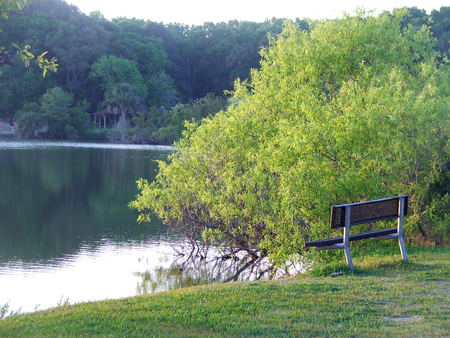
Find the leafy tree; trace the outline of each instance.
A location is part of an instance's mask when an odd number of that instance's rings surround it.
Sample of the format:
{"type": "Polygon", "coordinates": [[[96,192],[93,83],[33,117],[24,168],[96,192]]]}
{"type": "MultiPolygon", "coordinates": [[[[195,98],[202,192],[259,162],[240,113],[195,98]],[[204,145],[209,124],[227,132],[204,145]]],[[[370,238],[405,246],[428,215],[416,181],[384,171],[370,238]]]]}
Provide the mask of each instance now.
{"type": "Polygon", "coordinates": [[[49,90],[42,96],[40,105],[43,117],[48,123],[48,135],[53,138],[62,138],[66,137],[64,127],[69,124],[70,118],[70,114],[69,109],[72,103],[73,99],[71,95],[60,88],[56,87],[49,90]]]}
{"type": "Polygon", "coordinates": [[[437,40],[437,47],[447,58],[450,57],[450,7],[441,7],[439,11],[434,9],[431,13],[432,20],[431,29],[433,33],[437,40]]]}
{"type": "Polygon", "coordinates": [[[161,40],[147,33],[144,28],[146,23],[142,20],[122,18],[117,18],[112,20],[109,28],[112,34],[108,45],[109,54],[125,59],[135,61],[147,87],[149,88],[147,101],[146,102],[148,106],[155,106],[167,105],[166,99],[176,92],[173,80],[167,73],[170,63],[161,40]],[[163,87],[157,87],[155,92],[153,86],[156,82],[162,82],[163,87]]]}
{"type": "Polygon", "coordinates": [[[8,119],[13,119],[15,113],[26,104],[37,100],[48,89],[56,86],[55,76],[48,76],[43,78],[40,70],[35,67],[26,68],[15,64],[13,65],[6,65],[0,66],[1,77],[0,78],[0,117],[8,119]]]}
{"type": "Polygon", "coordinates": [[[37,137],[60,138],[79,138],[89,128],[90,120],[89,114],[85,113],[86,103],[82,102],[75,103],[72,95],[59,88],[58,86],[47,91],[42,97],[39,104],[35,103],[25,105],[23,109],[19,110],[16,115],[18,134],[22,137],[34,138],[37,137]]]}
{"type": "Polygon", "coordinates": [[[16,131],[18,135],[23,138],[38,138],[42,134],[48,132],[48,126],[46,122],[41,113],[39,104],[35,103],[27,103],[22,109],[17,112],[15,117],[17,124],[16,131]]]}
{"type": "Polygon", "coordinates": [[[147,102],[149,106],[154,107],[158,107],[162,106],[167,107],[171,107],[175,105],[179,100],[179,96],[174,83],[173,79],[164,71],[160,71],[146,79],[146,83],[148,90],[148,98],[147,102]]]}
{"type": "Polygon", "coordinates": [[[93,64],[89,76],[92,80],[96,81],[105,93],[112,91],[115,86],[123,83],[127,83],[134,88],[135,93],[143,99],[145,99],[147,95],[147,90],[142,77],[141,73],[140,73],[136,63],[132,61],[114,56],[103,56],[93,64]]]}
{"type": "Polygon", "coordinates": [[[136,92],[136,88],[127,83],[119,83],[106,92],[104,103],[108,110],[119,116],[120,118],[118,125],[121,133],[122,140],[124,140],[125,132],[127,128],[127,117],[130,116],[142,108],[142,99],[136,92]]]}
{"type": "Polygon", "coordinates": [[[407,230],[409,237],[417,233],[425,207],[427,191],[439,175],[440,169],[449,157],[449,66],[436,63],[435,41],[426,27],[402,30],[399,17],[384,15],[374,17],[361,15],[317,23],[309,33],[290,23],[278,38],[271,41],[270,47],[262,50],[261,70],[252,70],[251,81],[236,82],[231,107],[204,121],[200,126],[191,125],[177,144],[179,151],[171,156],[169,163],[161,162],[156,182],[138,181],[140,193],[131,206],[141,211],[140,220],[147,220],[153,211],[170,227],[183,231],[194,241],[200,233],[208,242],[216,242],[239,257],[239,251],[244,253],[245,266],[268,257],[278,266],[305,254],[303,241],[332,235],[328,222],[330,205],[342,202],[357,201],[399,194],[410,194],[410,215],[407,230]]]}
{"type": "Polygon", "coordinates": [[[431,14],[427,14],[425,10],[415,7],[403,8],[394,9],[392,15],[397,15],[401,17],[401,27],[406,28],[412,26],[412,28],[418,30],[424,25],[430,28],[433,35],[437,41],[435,48],[442,54],[440,60],[442,61],[444,56],[449,57],[450,17],[450,7],[441,7],[439,10],[435,9],[431,11],[431,14]]]}
{"type": "Polygon", "coordinates": [[[141,113],[136,115],[133,119],[133,127],[129,132],[129,137],[133,142],[142,143],[171,144],[180,138],[184,129],[185,121],[198,123],[204,118],[212,116],[226,107],[227,101],[225,97],[218,97],[210,93],[203,98],[199,99],[190,104],[178,104],[168,110],[163,107],[157,109],[153,109],[150,113],[141,113]]]}
{"type": "MultiPolygon", "coordinates": [[[[261,23],[232,21],[217,24],[209,23],[190,27],[186,25],[176,24],[170,24],[165,27],[160,24],[150,22],[145,24],[145,30],[151,34],[163,40],[165,49],[171,64],[167,72],[174,79],[178,91],[184,100],[190,100],[203,97],[209,92],[222,96],[223,90],[232,89],[233,81],[238,77],[243,79],[248,77],[250,69],[258,66],[259,58],[259,49],[268,44],[268,33],[278,34],[281,30],[283,20],[275,19],[261,23]]],[[[306,27],[299,22],[302,28],[306,27]]]]}

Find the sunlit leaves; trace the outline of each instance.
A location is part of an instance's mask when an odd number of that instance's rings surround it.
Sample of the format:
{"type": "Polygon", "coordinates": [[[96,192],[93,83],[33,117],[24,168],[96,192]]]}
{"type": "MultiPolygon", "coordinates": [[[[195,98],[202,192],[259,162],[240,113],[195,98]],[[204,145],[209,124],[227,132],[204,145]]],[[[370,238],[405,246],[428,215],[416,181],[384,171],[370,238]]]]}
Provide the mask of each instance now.
{"type": "Polygon", "coordinates": [[[58,68],[57,59],[54,57],[48,60],[45,56],[49,53],[46,51],[37,56],[31,52],[31,45],[26,45],[23,47],[18,46],[16,43],[12,45],[18,50],[17,54],[18,53],[23,63],[27,67],[29,67],[31,62],[34,60],[39,68],[43,70],[43,77],[45,77],[48,71],[56,73],[58,68]]]}
{"type": "MultiPolygon", "coordinates": [[[[172,156],[170,164],[161,166],[156,182],[141,185],[141,193],[132,205],[145,214],[151,208],[169,225],[188,232],[193,229],[203,232],[208,240],[216,240],[225,245],[255,249],[280,264],[302,252],[305,239],[332,235],[328,222],[330,206],[337,203],[384,197],[397,194],[410,194],[411,220],[419,220],[428,187],[433,183],[441,166],[449,157],[447,145],[449,134],[449,78],[441,75],[447,72],[448,65],[437,65],[432,47],[434,42],[427,29],[401,31],[399,18],[382,15],[375,17],[363,15],[318,23],[311,32],[301,32],[294,24],[288,24],[281,36],[262,52],[261,70],[253,70],[251,82],[235,83],[234,104],[188,133],[178,144],[179,152],[172,156]]],[[[412,221],[407,228],[409,235],[415,232],[412,221]]]]}

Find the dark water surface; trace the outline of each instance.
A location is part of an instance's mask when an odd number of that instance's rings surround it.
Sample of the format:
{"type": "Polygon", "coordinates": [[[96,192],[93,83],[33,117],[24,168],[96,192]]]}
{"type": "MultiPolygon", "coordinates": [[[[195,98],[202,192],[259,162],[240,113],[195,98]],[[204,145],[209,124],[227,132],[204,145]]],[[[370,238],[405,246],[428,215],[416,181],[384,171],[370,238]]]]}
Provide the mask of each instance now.
{"type": "Polygon", "coordinates": [[[169,242],[177,240],[176,235],[169,236],[157,220],[151,224],[136,224],[136,213],[128,208],[127,204],[137,193],[135,181],[142,176],[152,181],[158,165],[152,160],[164,159],[175,149],[168,147],[138,146],[58,142],[21,142],[0,139],[0,306],[8,302],[13,310],[31,311],[54,306],[67,300],[71,303],[123,297],[175,287],[174,281],[161,275],[162,268],[170,266],[173,249],[169,242]]]}

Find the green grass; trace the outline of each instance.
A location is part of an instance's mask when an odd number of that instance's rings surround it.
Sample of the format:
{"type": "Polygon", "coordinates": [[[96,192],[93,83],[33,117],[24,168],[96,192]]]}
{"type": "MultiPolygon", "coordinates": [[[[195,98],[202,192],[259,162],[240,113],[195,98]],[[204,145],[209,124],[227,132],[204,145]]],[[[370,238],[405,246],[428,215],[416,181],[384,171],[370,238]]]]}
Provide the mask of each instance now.
{"type": "Polygon", "coordinates": [[[450,336],[450,248],[409,248],[410,263],[402,263],[397,249],[366,257],[354,257],[356,272],[335,277],[306,275],[274,281],[245,282],[199,286],[160,293],[116,300],[81,304],[53,309],[32,314],[15,316],[0,320],[0,336],[71,336],[78,335],[147,336],[259,336],[450,336]]]}

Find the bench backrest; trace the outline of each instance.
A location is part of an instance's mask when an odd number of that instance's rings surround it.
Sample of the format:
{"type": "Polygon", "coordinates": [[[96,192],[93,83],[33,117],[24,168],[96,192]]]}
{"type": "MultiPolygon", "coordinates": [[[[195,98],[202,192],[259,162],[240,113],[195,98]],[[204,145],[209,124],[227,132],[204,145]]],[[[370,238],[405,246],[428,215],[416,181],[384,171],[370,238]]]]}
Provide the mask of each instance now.
{"type": "Polygon", "coordinates": [[[355,203],[336,205],[332,207],[331,222],[331,227],[336,228],[345,227],[346,210],[350,210],[350,226],[395,218],[402,216],[407,216],[408,196],[403,195],[394,197],[355,203]],[[404,199],[403,210],[400,210],[400,200],[404,199]]]}

